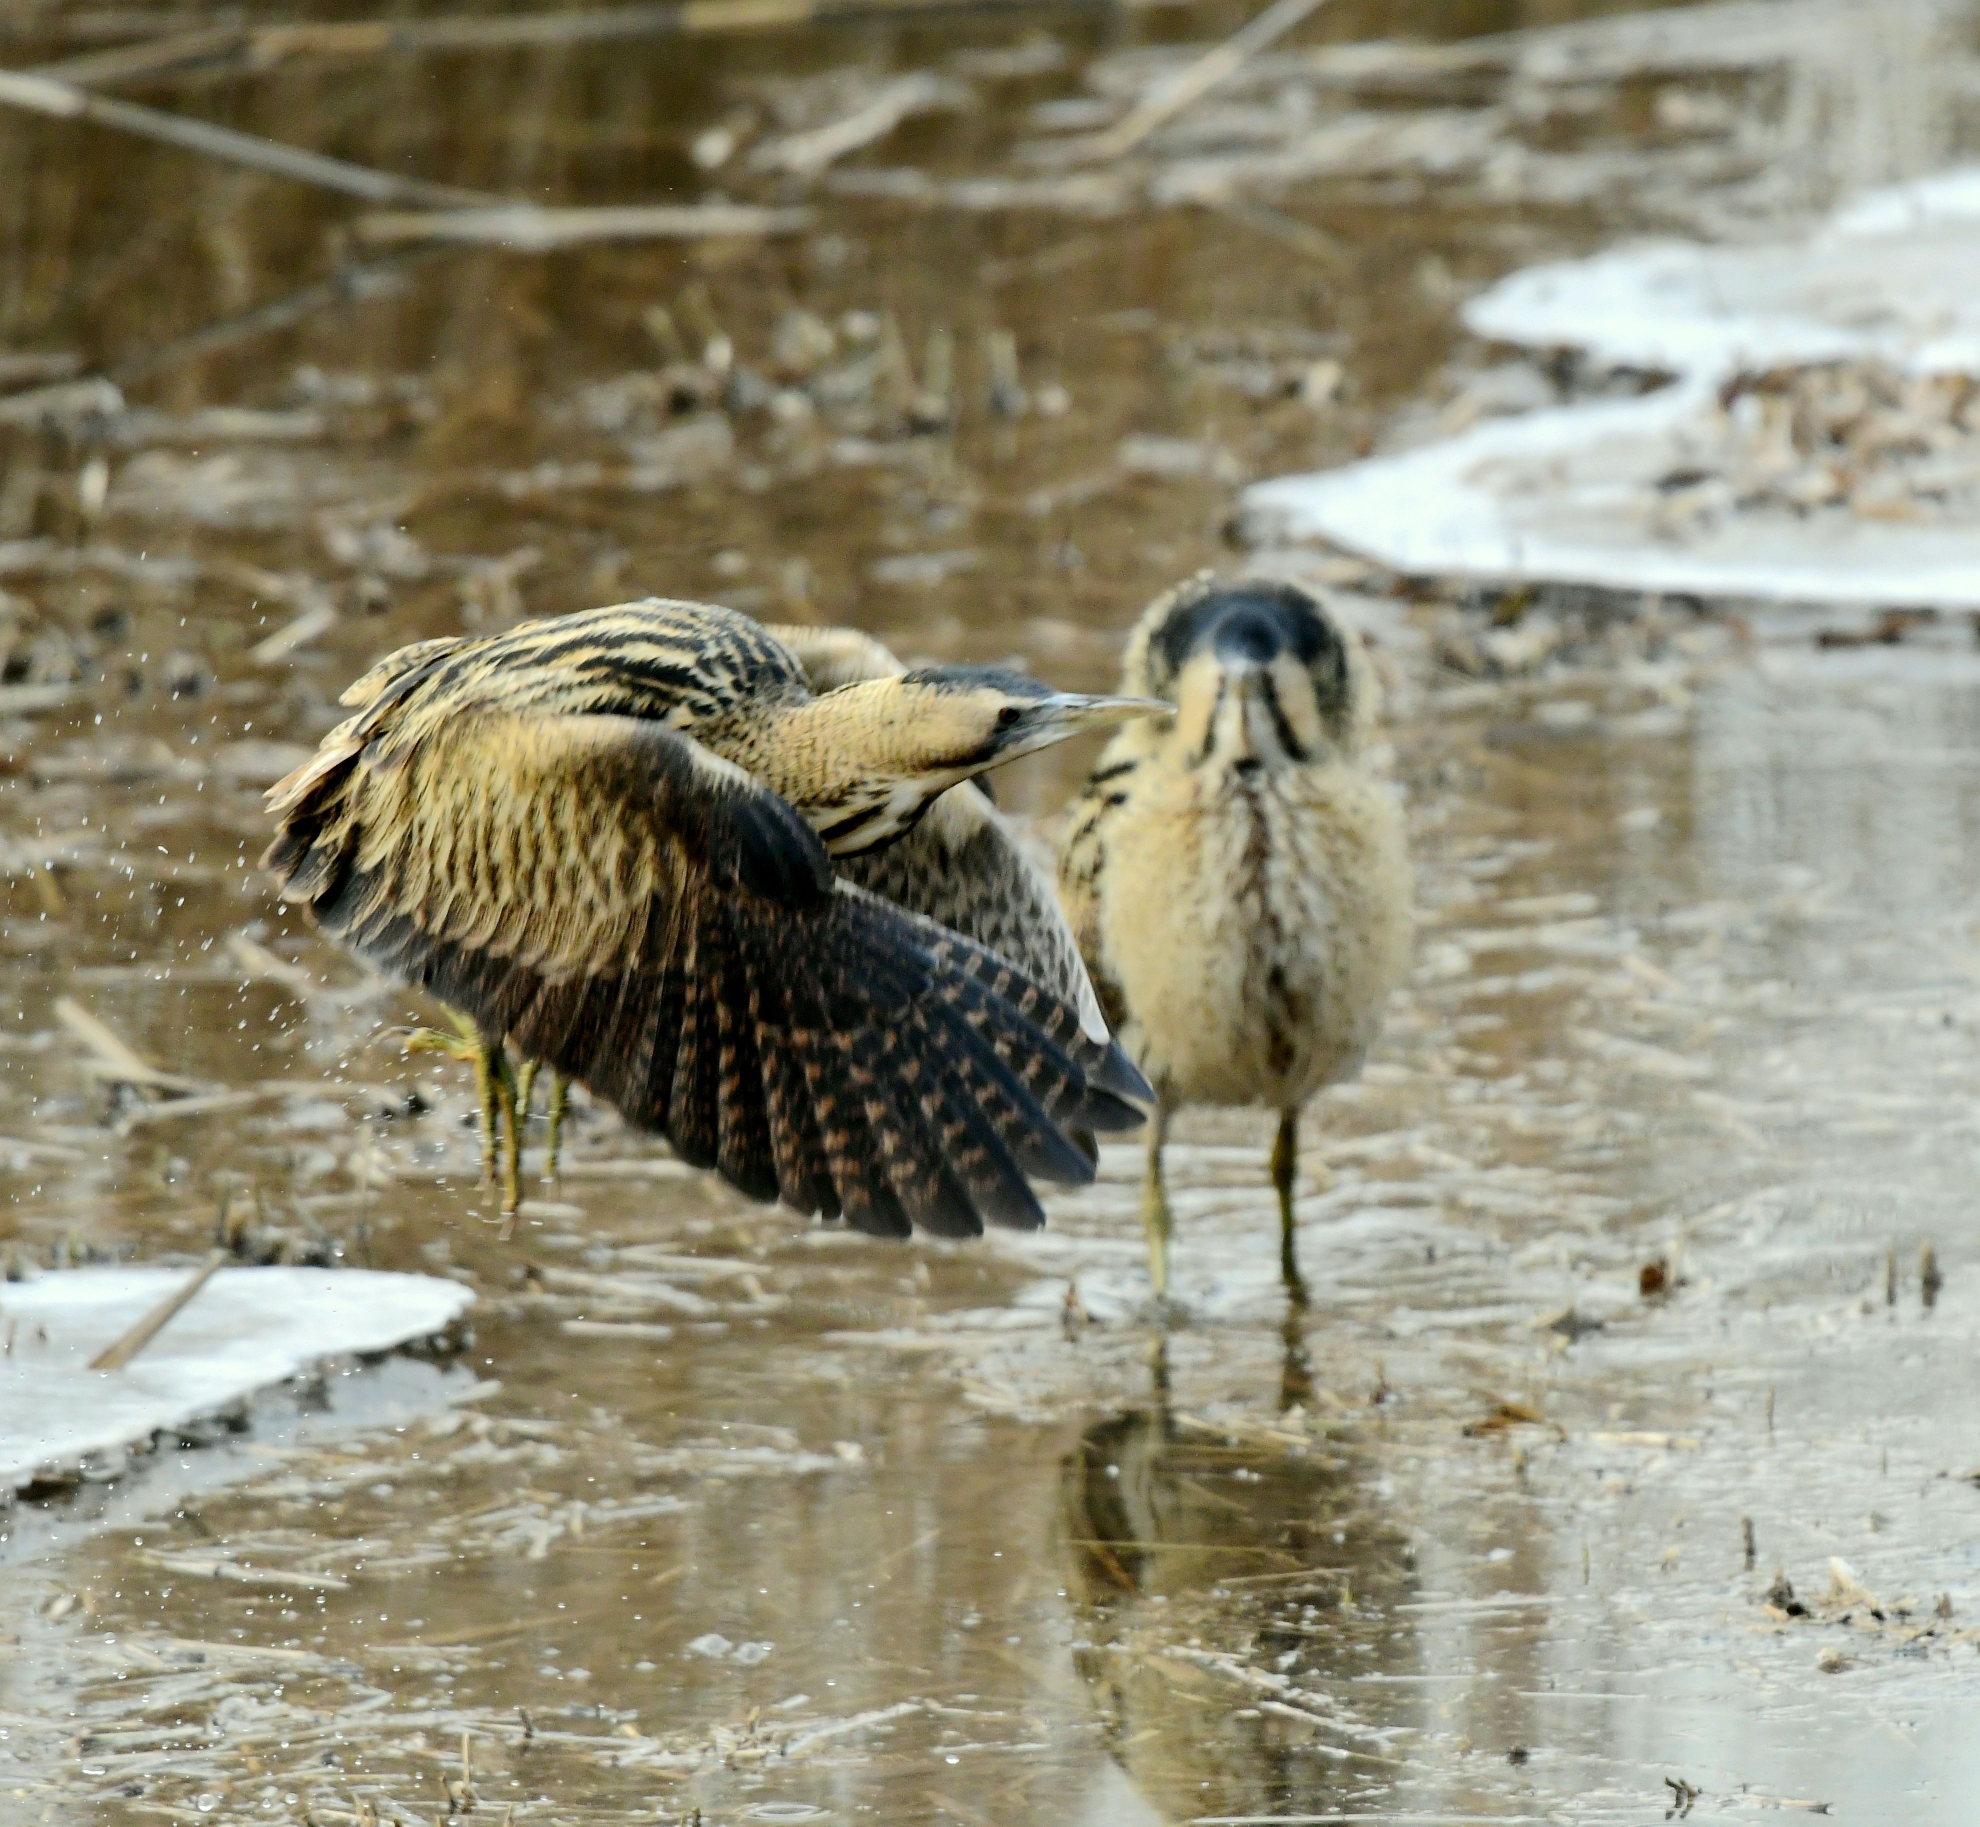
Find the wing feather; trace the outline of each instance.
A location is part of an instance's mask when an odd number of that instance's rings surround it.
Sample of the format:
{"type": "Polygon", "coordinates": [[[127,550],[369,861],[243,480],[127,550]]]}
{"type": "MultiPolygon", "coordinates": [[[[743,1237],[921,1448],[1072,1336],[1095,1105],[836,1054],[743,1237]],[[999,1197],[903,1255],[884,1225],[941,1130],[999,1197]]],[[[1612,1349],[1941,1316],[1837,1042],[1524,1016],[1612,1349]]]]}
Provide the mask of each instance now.
{"type": "Polygon", "coordinates": [[[779,1195],[792,1208],[837,1216],[841,1210],[803,1065],[815,1046],[818,1029],[814,1014],[775,972],[751,970],[751,998],[764,1074],[765,1107],[774,1152],[779,1195]]]}
{"type": "Polygon", "coordinates": [[[516,716],[484,708],[399,728],[392,717],[402,672],[306,768],[274,790],[284,820],[268,861],[331,934],[386,972],[427,989],[523,1051],[580,1079],[636,1123],[665,1132],[685,1161],[714,1167],[742,1190],[891,1236],[920,1226],[953,1236],[1042,1218],[1024,1173],[1084,1183],[1093,1167],[1064,1130],[1121,1128],[1140,1119],[1120,1095],[1139,1086],[1118,1050],[1087,1038],[1074,1010],[962,936],[836,879],[818,837],[786,802],[673,727],[626,716],[516,716]]]}

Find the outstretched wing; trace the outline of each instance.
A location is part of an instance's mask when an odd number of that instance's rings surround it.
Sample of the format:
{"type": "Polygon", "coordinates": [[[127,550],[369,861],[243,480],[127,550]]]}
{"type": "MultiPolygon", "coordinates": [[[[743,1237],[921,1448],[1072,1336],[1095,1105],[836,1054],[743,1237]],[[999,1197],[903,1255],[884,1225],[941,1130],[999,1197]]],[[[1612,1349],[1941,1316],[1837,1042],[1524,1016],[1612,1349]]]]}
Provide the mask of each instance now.
{"type": "Polygon", "coordinates": [[[717,1168],[743,1191],[884,1233],[978,1234],[986,1220],[1026,1226],[1043,1222],[1025,1175],[1084,1183],[1093,1171],[1066,1131],[1132,1127],[1140,1081],[1121,1054],[1082,1035],[1075,1012],[967,940],[837,879],[818,837],[785,801],[681,732],[644,719],[608,715],[512,715],[490,707],[400,721],[391,701],[418,688],[405,673],[328,739],[317,757],[270,793],[283,827],[264,861],[326,930],[383,971],[418,985],[614,1102],[633,1122],[662,1131],[689,1163],[717,1168]]]}
{"type": "MultiPolygon", "coordinates": [[[[1031,859],[1018,835],[978,782],[964,782],[940,796],[906,836],[877,849],[837,860],[844,878],[964,936],[1015,965],[1025,975],[1077,1010],[1086,1033],[1104,1040],[1108,1027],[1075,938],[1061,912],[1050,881],[1031,859]]],[[[814,692],[903,672],[903,665],[883,644],[860,630],[777,624],[767,630],[797,657],[814,692]]]]}

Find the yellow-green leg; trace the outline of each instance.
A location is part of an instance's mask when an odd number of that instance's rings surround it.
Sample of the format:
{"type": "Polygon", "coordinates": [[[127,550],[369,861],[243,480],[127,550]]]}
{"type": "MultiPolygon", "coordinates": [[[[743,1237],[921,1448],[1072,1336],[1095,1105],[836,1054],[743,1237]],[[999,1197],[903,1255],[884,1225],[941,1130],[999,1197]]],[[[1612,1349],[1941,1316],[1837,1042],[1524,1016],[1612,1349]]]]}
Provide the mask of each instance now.
{"type": "Polygon", "coordinates": [[[1296,1307],[1305,1307],[1309,1300],[1308,1290],[1297,1265],[1295,1220],[1293,1194],[1296,1181],[1299,1113],[1297,1109],[1282,1112],[1271,1159],[1272,1180],[1278,1195],[1281,1229],[1281,1273],[1290,1301],[1296,1307]]]}
{"type": "Polygon", "coordinates": [[[545,1179],[554,1184],[558,1181],[561,1135],[569,1101],[570,1077],[552,1067],[547,1123],[545,1179]]]}
{"type": "MultiPolygon", "coordinates": [[[[548,1071],[550,1086],[547,1110],[545,1180],[554,1182],[558,1176],[562,1131],[569,1104],[570,1077],[552,1066],[548,1071]]],[[[524,1139],[531,1119],[534,1086],[543,1070],[542,1062],[532,1060],[525,1063],[516,1075],[517,1128],[524,1139]]]]}
{"type": "Polygon", "coordinates": [[[502,1158],[501,1209],[505,1218],[513,1217],[520,1205],[522,1134],[527,1115],[529,1084],[534,1075],[534,1063],[525,1066],[520,1076],[511,1065],[503,1048],[491,1048],[495,1064],[496,1098],[502,1122],[501,1154],[502,1158]]]}
{"type": "Polygon", "coordinates": [[[404,1046],[407,1052],[436,1052],[472,1066],[476,1085],[484,1182],[492,1187],[497,1184],[498,1144],[505,1081],[513,1091],[513,1082],[505,1055],[499,1045],[491,1046],[471,1018],[449,1009],[453,1030],[417,1029],[406,1035],[404,1046]]]}
{"type": "Polygon", "coordinates": [[[519,1205],[520,1165],[530,1118],[534,1086],[541,1070],[540,1062],[531,1059],[522,1065],[516,1075],[516,1110],[514,1145],[516,1164],[517,1196],[508,1208],[512,1211],[519,1205]]]}
{"type": "Polygon", "coordinates": [[[1164,1184],[1162,1156],[1170,1114],[1167,1102],[1159,1098],[1148,1126],[1147,1165],[1142,1212],[1147,1241],[1152,1288],[1158,1302],[1167,1299],[1169,1254],[1173,1222],[1164,1184]]]}

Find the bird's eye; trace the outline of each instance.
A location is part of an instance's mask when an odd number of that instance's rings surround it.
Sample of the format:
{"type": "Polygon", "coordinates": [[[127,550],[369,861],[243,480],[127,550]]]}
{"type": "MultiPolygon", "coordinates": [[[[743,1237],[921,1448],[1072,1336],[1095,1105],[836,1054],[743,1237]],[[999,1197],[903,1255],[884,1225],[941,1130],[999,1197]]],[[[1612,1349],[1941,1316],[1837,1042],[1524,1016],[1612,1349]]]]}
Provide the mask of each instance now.
{"type": "Polygon", "coordinates": [[[998,728],[1008,728],[1015,725],[1020,719],[1022,713],[1019,707],[1007,705],[999,710],[996,721],[998,728]]]}

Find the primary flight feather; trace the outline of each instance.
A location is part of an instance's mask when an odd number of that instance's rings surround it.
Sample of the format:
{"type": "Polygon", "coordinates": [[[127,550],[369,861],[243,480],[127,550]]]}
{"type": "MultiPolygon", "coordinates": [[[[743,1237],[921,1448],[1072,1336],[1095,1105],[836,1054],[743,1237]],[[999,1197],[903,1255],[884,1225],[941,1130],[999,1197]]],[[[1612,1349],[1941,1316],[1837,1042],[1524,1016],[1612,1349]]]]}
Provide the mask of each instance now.
{"type": "Polygon", "coordinates": [[[888,888],[889,848],[955,823],[942,796],[1001,761],[1160,706],[1056,693],[1021,675],[974,668],[890,669],[818,692],[791,647],[748,617],[710,605],[649,600],[524,625],[501,635],[425,642],[386,658],[345,694],[355,710],[268,799],[280,828],[264,862],[328,933],[388,975],[429,990],[487,1039],[572,1077],[746,1192],[882,1234],[976,1235],[986,1221],[1035,1226],[1043,1217],[1026,1179],[1090,1180],[1090,1134],[1134,1126],[1149,1089],[1106,1031],[1085,980],[995,947],[996,926],[974,918],[968,888],[888,888]]]}

